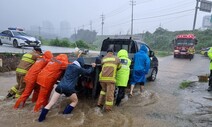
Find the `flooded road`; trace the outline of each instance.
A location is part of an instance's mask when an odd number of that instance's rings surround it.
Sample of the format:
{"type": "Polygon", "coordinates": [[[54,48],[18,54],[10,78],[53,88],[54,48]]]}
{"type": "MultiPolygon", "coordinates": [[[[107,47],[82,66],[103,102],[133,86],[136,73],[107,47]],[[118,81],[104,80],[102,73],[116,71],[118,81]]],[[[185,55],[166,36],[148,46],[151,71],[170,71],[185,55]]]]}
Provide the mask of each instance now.
{"type": "Polygon", "coordinates": [[[37,119],[40,113],[33,113],[32,110],[34,105],[30,101],[26,102],[25,107],[22,109],[15,110],[12,108],[16,100],[11,100],[3,101],[2,98],[6,95],[9,88],[15,84],[15,75],[13,72],[2,74],[0,74],[0,82],[1,86],[0,93],[0,126],[9,127],[57,127],[100,127],[98,126],[107,127],[212,127],[212,93],[207,92],[206,90],[208,86],[206,82],[198,82],[197,75],[204,75],[209,73],[209,62],[208,58],[196,54],[192,62],[187,59],[175,59],[171,56],[159,58],[159,69],[158,76],[155,82],[147,82],[144,93],[140,94],[138,92],[138,86],[136,86],[134,97],[130,98],[126,97],[119,107],[114,107],[112,113],[106,113],[101,111],[97,108],[95,108],[96,101],[88,98],[80,98],[78,105],[70,115],[62,115],[61,113],[68,102],[67,98],[63,97],[58,101],[57,105],[52,108],[47,116],[46,120],[42,123],[37,122],[37,119]],[[193,81],[192,86],[183,90],[179,88],[179,84],[185,80],[193,81]]]}

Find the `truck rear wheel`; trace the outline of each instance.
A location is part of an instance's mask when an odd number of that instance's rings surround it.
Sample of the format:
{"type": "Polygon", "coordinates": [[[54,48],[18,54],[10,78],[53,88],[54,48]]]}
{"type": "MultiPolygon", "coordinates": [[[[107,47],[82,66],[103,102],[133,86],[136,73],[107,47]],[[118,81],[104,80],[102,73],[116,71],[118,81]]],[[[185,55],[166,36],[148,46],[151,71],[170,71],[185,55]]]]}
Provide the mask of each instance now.
{"type": "Polygon", "coordinates": [[[150,81],[155,81],[157,74],[157,69],[155,68],[154,67],[151,73],[151,76],[147,79],[150,81]]]}
{"type": "Polygon", "coordinates": [[[1,38],[0,40],[0,45],[2,45],[1,38]]]}

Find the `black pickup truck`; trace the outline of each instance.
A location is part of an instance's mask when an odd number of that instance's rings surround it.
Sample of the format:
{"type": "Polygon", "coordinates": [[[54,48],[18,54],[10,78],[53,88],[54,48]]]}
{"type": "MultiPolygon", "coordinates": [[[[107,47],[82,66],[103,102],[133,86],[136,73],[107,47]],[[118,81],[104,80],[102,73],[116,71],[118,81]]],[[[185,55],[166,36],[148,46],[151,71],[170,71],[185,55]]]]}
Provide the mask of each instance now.
{"type": "MultiPolygon", "coordinates": [[[[140,50],[141,45],[145,45],[146,46],[148,50],[148,54],[150,58],[151,62],[151,66],[149,70],[149,72],[146,76],[146,78],[150,81],[154,81],[156,78],[158,70],[158,60],[154,54],[154,53],[146,43],[139,41],[131,39],[132,38],[126,39],[114,39],[108,38],[104,40],[103,41],[100,53],[101,54],[97,57],[86,57],[84,58],[85,62],[85,67],[87,67],[91,66],[90,63],[94,62],[98,65],[95,67],[95,71],[90,75],[82,76],[80,80],[79,81],[80,86],[84,86],[91,90],[89,92],[92,96],[94,98],[98,97],[101,87],[99,83],[99,74],[101,70],[101,59],[106,55],[108,47],[109,48],[113,48],[116,55],[118,51],[122,49],[126,49],[127,50],[129,54],[129,57],[133,62],[134,54],[140,50]]],[[[133,63],[132,61],[131,68],[130,66],[132,72],[133,67],[133,63]]]]}

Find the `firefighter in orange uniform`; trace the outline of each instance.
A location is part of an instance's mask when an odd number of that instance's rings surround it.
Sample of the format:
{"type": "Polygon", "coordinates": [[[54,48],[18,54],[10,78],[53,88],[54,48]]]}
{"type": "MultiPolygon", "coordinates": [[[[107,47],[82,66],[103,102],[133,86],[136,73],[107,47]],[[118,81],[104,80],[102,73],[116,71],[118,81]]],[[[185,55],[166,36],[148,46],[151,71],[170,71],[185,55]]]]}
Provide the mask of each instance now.
{"type": "Polygon", "coordinates": [[[39,91],[39,85],[36,84],[36,80],[37,80],[38,73],[42,72],[41,71],[53,57],[52,53],[50,52],[52,51],[46,51],[43,56],[42,58],[37,59],[37,60],[32,66],[29,70],[24,79],[26,83],[26,87],[20,98],[17,100],[14,106],[15,109],[17,109],[21,103],[21,102],[23,103],[22,107],[24,107],[25,101],[28,99],[32,92],[33,92],[32,101],[33,102],[35,102],[37,99],[39,91]],[[33,91],[34,89],[34,93],[33,91]]]}
{"type": "Polygon", "coordinates": [[[43,69],[38,75],[37,80],[37,84],[40,85],[40,88],[37,101],[36,102],[34,109],[34,112],[38,112],[42,107],[47,105],[50,95],[54,85],[61,76],[64,71],[66,68],[68,64],[68,58],[66,54],[60,54],[57,56],[52,58],[51,60],[43,69]]]}
{"type": "Polygon", "coordinates": [[[120,61],[118,57],[114,56],[113,49],[111,48],[107,50],[107,55],[103,57],[101,64],[102,64],[102,69],[99,76],[99,81],[101,85],[102,88],[100,92],[100,97],[99,95],[97,106],[101,108],[104,104],[105,105],[105,109],[107,112],[112,111],[112,109],[114,98],[114,94],[116,79],[115,80],[117,68],[119,67],[120,63],[120,61]]]}
{"type": "Polygon", "coordinates": [[[7,96],[5,97],[7,98],[16,97],[14,98],[19,98],[23,92],[25,88],[26,84],[25,83],[24,78],[26,74],[30,68],[35,62],[37,59],[37,58],[41,57],[40,55],[42,52],[41,48],[37,47],[34,47],[34,50],[31,52],[27,53],[23,55],[21,60],[16,69],[16,75],[17,85],[13,86],[10,90],[7,96]]]}

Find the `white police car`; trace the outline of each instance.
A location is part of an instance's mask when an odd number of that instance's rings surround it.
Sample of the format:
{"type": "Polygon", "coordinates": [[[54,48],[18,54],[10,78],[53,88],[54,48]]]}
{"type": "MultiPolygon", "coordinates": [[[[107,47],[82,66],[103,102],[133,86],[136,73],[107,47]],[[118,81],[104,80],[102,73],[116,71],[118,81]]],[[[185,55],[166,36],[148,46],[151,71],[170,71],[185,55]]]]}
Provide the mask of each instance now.
{"type": "Polygon", "coordinates": [[[32,47],[40,47],[41,45],[41,41],[37,39],[36,38],[29,35],[24,32],[23,29],[17,28],[8,28],[8,30],[6,30],[0,33],[0,45],[5,44],[13,45],[13,47],[18,48],[23,47],[21,46],[32,47]]]}

